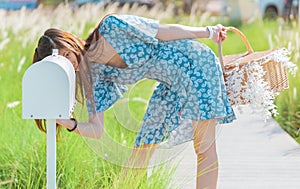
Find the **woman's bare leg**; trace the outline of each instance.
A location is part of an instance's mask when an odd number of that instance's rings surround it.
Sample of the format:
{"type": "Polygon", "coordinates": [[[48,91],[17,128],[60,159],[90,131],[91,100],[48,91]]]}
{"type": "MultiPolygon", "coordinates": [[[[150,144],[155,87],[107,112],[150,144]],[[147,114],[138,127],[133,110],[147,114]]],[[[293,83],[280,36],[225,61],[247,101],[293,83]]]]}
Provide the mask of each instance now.
{"type": "Polygon", "coordinates": [[[215,120],[207,120],[203,121],[193,121],[194,135],[194,149],[197,156],[197,170],[196,189],[216,189],[217,185],[218,173],[218,159],[216,151],[215,136],[215,120]]]}
{"type": "Polygon", "coordinates": [[[158,145],[156,144],[146,144],[138,147],[134,147],[130,156],[124,166],[130,168],[136,168],[143,169],[148,168],[149,162],[155,150],[158,145]]]}
{"type": "Polygon", "coordinates": [[[158,145],[143,145],[138,147],[134,147],[130,155],[127,160],[124,164],[121,170],[115,179],[113,183],[113,188],[123,188],[121,187],[125,185],[128,186],[132,186],[132,188],[138,188],[140,182],[144,180],[143,179],[147,177],[147,172],[149,164],[149,162],[157,146],[158,145]]]}

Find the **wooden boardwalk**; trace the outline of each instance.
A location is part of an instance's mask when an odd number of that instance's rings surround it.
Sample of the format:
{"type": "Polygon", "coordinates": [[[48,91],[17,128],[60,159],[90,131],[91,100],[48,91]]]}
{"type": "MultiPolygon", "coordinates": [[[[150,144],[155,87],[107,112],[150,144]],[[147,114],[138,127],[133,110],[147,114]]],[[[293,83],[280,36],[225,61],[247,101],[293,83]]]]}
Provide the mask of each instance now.
{"type": "MultiPolygon", "coordinates": [[[[221,127],[217,135],[217,149],[219,160],[219,168],[218,189],[300,189],[300,145],[293,140],[272,118],[265,123],[262,117],[257,114],[251,114],[250,109],[246,106],[243,115],[236,111],[238,119],[234,123],[221,127]]],[[[168,162],[178,166],[172,180],[170,189],[176,188],[181,189],[195,189],[196,157],[193,150],[192,142],[190,142],[178,150],[178,154],[174,155],[168,162]]]]}

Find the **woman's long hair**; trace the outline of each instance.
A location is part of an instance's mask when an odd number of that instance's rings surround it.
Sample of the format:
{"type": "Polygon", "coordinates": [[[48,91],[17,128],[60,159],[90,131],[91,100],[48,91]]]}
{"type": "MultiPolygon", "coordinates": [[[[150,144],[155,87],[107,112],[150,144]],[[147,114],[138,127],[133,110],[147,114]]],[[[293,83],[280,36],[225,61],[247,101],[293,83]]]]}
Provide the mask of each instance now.
{"type": "MultiPolygon", "coordinates": [[[[66,48],[74,53],[75,53],[79,66],[79,70],[76,74],[76,100],[82,104],[84,104],[85,99],[89,100],[92,106],[92,109],[94,113],[96,112],[94,104],[94,97],[92,89],[93,84],[93,80],[89,63],[88,56],[85,56],[86,52],[93,51],[90,47],[92,46],[92,42],[96,44],[99,38],[101,37],[99,33],[99,28],[101,24],[106,17],[110,15],[110,13],[102,18],[98,25],[88,37],[85,41],[76,36],[72,34],[55,28],[51,28],[45,31],[43,36],[40,37],[37,47],[34,52],[33,63],[37,62],[48,56],[52,54],[52,49],[59,49],[66,48]]],[[[46,120],[37,119],[35,121],[38,127],[41,131],[46,132],[46,120]]],[[[96,45],[101,45],[100,43],[96,45]]],[[[59,125],[56,126],[59,128],[59,125]]]]}
{"type": "MultiPolygon", "coordinates": [[[[76,100],[84,105],[84,99],[85,93],[91,94],[91,83],[92,85],[91,77],[86,76],[89,72],[89,66],[86,70],[85,62],[83,56],[85,53],[85,41],[70,33],[54,28],[50,28],[44,32],[44,33],[40,38],[38,42],[37,48],[35,50],[33,60],[33,64],[52,54],[52,49],[59,49],[66,48],[71,51],[76,55],[77,61],[79,64],[79,69],[82,71],[76,72],[76,100]]],[[[37,119],[35,121],[38,127],[41,131],[46,132],[46,120],[37,119]]],[[[89,95],[88,94],[89,98],[93,95],[89,95]]],[[[56,126],[59,128],[59,125],[56,126]]]]}

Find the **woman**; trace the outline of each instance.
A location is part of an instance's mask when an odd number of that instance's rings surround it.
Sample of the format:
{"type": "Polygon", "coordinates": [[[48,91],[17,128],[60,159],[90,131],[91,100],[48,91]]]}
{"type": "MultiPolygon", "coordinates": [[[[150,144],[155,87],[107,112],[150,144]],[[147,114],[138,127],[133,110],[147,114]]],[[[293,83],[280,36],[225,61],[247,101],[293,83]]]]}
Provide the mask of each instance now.
{"type": "MultiPolygon", "coordinates": [[[[216,56],[210,49],[200,42],[192,39],[199,38],[211,38],[215,42],[226,40],[226,29],[220,25],[203,27],[192,27],[174,24],[170,25],[161,25],[158,21],[131,15],[107,15],[100,23],[85,42],[71,34],[55,29],[48,29],[40,39],[36,49],[33,62],[38,61],[51,54],[53,48],[59,49],[59,54],[69,59],[77,72],[78,96],[82,93],[81,100],[86,99],[90,120],[86,123],[79,123],[75,120],[56,120],[58,124],[83,136],[92,137],[101,137],[103,133],[103,112],[115,103],[122,95],[126,89],[125,85],[135,83],[141,79],[146,78],[157,80],[159,84],[154,91],[143,119],[143,124],[136,138],[130,164],[134,166],[141,166],[147,164],[152,153],[156,146],[167,138],[171,132],[179,129],[184,120],[192,120],[194,144],[194,148],[198,159],[197,164],[197,188],[216,188],[218,171],[218,163],[215,144],[215,124],[233,122],[235,116],[227,97],[221,69],[216,56]],[[207,172],[208,166],[212,168],[207,172]]],[[[45,130],[45,125],[38,119],[37,124],[41,130],[45,130]]]]}

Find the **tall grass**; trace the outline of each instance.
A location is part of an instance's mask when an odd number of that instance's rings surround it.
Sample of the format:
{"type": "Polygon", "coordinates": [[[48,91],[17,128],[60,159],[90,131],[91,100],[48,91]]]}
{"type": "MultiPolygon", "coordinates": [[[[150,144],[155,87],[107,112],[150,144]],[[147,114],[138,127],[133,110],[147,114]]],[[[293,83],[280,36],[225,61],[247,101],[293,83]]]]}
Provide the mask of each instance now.
{"type": "MultiPolygon", "coordinates": [[[[8,12],[0,10],[0,137],[0,188],[45,188],[46,182],[46,153],[45,134],[38,131],[32,120],[23,120],[21,116],[21,83],[24,72],[31,64],[33,52],[39,36],[47,29],[51,27],[62,29],[75,34],[85,39],[88,34],[105,14],[114,12],[123,13],[129,13],[159,19],[163,23],[178,23],[196,26],[216,24],[218,20],[206,13],[199,15],[192,15],[183,17],[174,15],[172,5],[164,10],[158,7],[151,10],[144,8],[129,7],[125,6],[121,9],[116,6],[112,6],[105,9],[99,5],[88,5],[75,9],[62,4],[54,9],[42,6],[32,11],[25,10],[8,12]]],[[[123,183],[115,182],[119,179],[120,165],[101,157],[91,149],[88,142],[81,137],[62,130],[61,136],[57,144],[57,179],[59,188],[150,188],[169,188],[168,184],[174,169],[171,165],[166,164],[156,167],[148,179],[144,177],[137,179],[129,176],[123,183]]],[[[240,29],[245,33],[255,50],[264,50],[270,48],[268,34],[278,41],[273,43],[273,47],[288,47],[293,50],[292,57],[299,63],[299,52],[293,49],[299,49],[299,36],[296,28],[291,27],[289,37],[298,37],[298,43],[291,42],[282,35],[278,34],[287,32],[278,26],[278,23],[267,23],[259,22],[244,24],[240,29]]],[[[156,84],[152,81],[145,81],[135,86],[135,90],[128,93],[131,100],[130,106],[132,116],[136,121],[140,121],[148,99],[151,93],[151,88],[147,88],[143,85],[151,86],[156,84]]],[[[136,133],[125,128],[118,121],[115,116],[114,109],[110,109],[105,115],[106,120],[110,120],[106,124],[106,131],[115,141],[129,147],[131,146],[136,133]]],[[[298,118],[288,107],[293,104],[295,112],[299,112],[299,106],[295,97],[294,87],[299,88],[299,80],[291,79],[291,90],[285,92],[279,97],[277,102],[280,110],[280,121],[286,116],[298,118]]],[[[241,41],[235,34],[229,33],[228,39],[224,44],[224,54],[231,54],[246,51],[241,41]]],[[[216,52],[217,46],[209,40],[202,40],[216,52]]],[[[79,105],[77,111],[83,121],[88,118],[82,112],[79,105]]],[[[298,123],[296,118],[294,121],[298,123]]]]}
{"type": "MultiPolygon", "coordinates": [[[[300,76],[298,71],[294,77],[290,75],[289,80],[290,88],[282,93],[277,99],[276,101],[277,107],[278,105],[279,115],[275,118],[281,126],[293,137],[300,143],[300,83],[300,76]]],[[[270,37],[270,43],[273,45],[277,45],[279,44],[287,48],[291,53],[291,61],[296,64],[300,68],[300,36],[299,32],[300,30],[300,26],[298,22],[293,21],[288,25],[283,25],[278,28],[276,34],[270,37]]]]}
{"type": "MultiPolygon", "coordinates": [[[[134,6],[131,10],[126,6],[119,10],[117,6],[112,6],[106,9],[100,6],[94,6],[88,5],[77,9],[73,9],[66,5],[60,5],[54,9],[46,7],[40,7],[32,11],[24,10],[7,12],[0,9],[0,125],[0,188],[45,188],[46,182],[46,153],[45,134],[38,131],[32,120],[23,120],[21,114],[21,85],[22,77],[26,69],[30,66],[34,50],[38,39],[43,33],[47,29],[51,27],[62,29],[75,34],[82,38],[86,38],[88,34],[97,24],[101,17],[108,13],[116,12],[125,13],[130,13],[163,19],[169,16],[168,12],[155,9],[148,11],[144,8],[136,9],[134,6]]],[[[165,164],[166,169],[162,167],[156,167],[148,179],[129,177],[122,183],[113,185],[114,181],[119,178],[118,174],[121,169],[120,165],[102,158],[91,149],[83,138],[75,134],[68,133],[64,129],[57,144],[57,183],[59,188],[155,188],[167,188],[172,169],[165,164]]],[[[115,121],[108,124],[107,133],[113,136],[116,141],[127,141],[126,145],[131,146],[135,133],[126,133],[126,129],[118,128],[118,123],[115,121]]],[[[105,116],[110,120],[115,120],[112,110],[109,110],[105,116]]],[[[86,115],[81,113],[81,107],[77,106],[77,111],[82,120],[86,119],[86,115]]]]}

